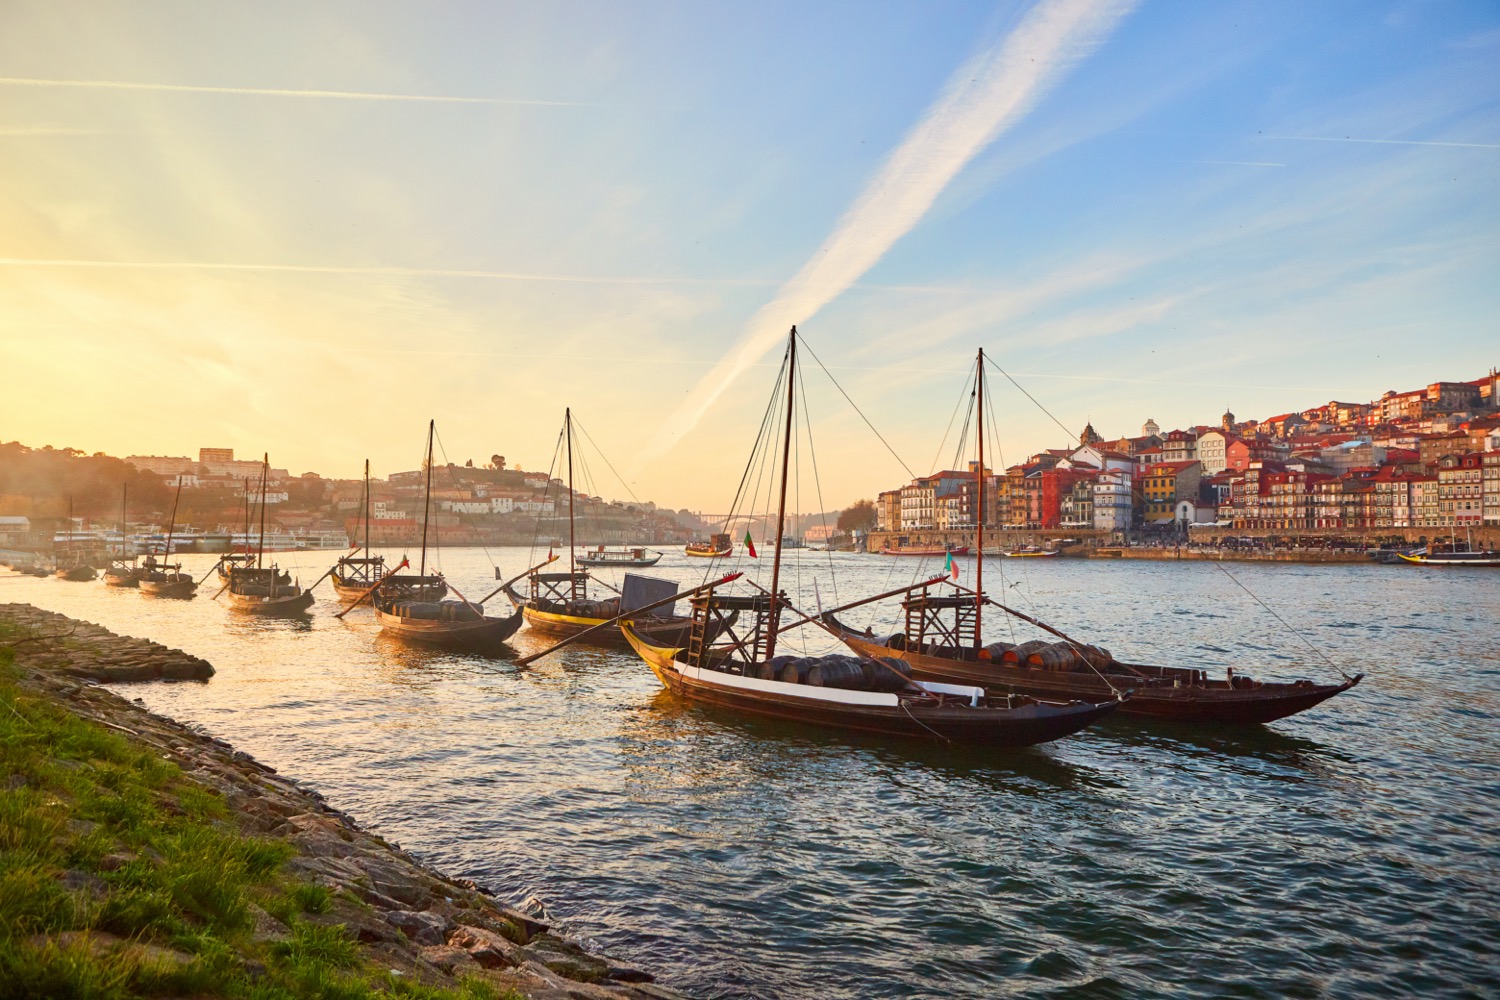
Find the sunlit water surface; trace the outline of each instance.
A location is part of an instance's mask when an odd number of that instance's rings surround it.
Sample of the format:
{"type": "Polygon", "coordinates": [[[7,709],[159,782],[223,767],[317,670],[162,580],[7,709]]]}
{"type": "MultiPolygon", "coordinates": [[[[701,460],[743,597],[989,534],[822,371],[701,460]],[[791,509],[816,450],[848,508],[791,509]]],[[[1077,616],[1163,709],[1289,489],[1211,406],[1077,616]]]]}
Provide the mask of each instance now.
{"type": "MultiPolygon", "coordinates": [[[[1500,934],[1500,572],[1399,567],[1230,564],[1228,570],[1286,621],[1282,625],[1214,564],[987,560],[985,582],[1008,602],[1131,659],[1241,670],[1264,678],[1336,677],[1332,664],[1368,675],[1361,686],[1300,717],[1236,732],[1118,720],[1041,749],[993,751],[891,743],[707,713],[675,702],[632,654],[575,647],[531,665],[410,648],[380,633],[367,609],[337,620],[330,588],[304,621],[256,621],[214,603],[211,583],[190,603],[151,599],[132,590],[0,574],[0,601],[27,602],[192,651],[218,668],[211,682],[120,687],[153,709],[206,729],[325,793],[330,801],[432,864],[517,900],[535,894],[567,931],[697,997],[773,997],[1494,995],[1500,934]]],[[[941,571],[935,562],[801,552],[782,582],[807,607],[830,606],[941,571]]],[[[528,551],[445,551],[444,571],[473,600],[494,587],[493,557],[508,575],[526,568],[528,551]]],[[[671,552],[651,574],[697,582],[710,567],[671,552]]],[[[335,553],[283,554],[305,582],[322,573],[335,553]]],[[[887,603],[848,616],[889,630],[895,610],[887,603]]],[[[518,655],[543,648],[525,629],[512,641],[518,655]]],[[[1008,624],[992,619],[986,632],[1004,638],[1008,624]]],[[[187,556],[201,574],[213,557],[187,556]]],[[[768,577],[766,552],[751,571],[768,577]]]]}

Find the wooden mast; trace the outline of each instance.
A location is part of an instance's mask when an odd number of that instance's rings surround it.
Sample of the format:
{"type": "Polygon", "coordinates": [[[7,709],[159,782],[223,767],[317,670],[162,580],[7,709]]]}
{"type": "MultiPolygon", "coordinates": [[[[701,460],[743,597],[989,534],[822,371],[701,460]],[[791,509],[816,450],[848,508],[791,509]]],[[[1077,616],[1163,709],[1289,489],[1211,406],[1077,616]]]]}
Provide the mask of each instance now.
{"type": "Polygon", "coordinates": [[[250,502],[248,488],[249,478],[246,476],[241,478],[243,483],[242,490],[242,494],[244,498],[244,530],[243,534],[245,539],[246,552],[248,553],[248,536],[250,525],[250,502]]]}
{"type": "Polygon", "coordinates": [[[268,479],[268,453],[263,453],[262,497],[259,534],[258,539],[256,569],[262,568],[263,559],[267,489],[268,479]]]}
{"type": "Polygon", "coordinates": [[[369,558],[369,527],[371,502],[369,474],[369,459],[365,459],[364,480],[365,499],[364,508],[364,547],[365,557],[369,558]]]}
{"type": "Polygon", "coordinates": [[[426,462],[426,485],[424,497],[424,510],[419,577],[425,577],[425,559],[427,547],[428,523],[430,512],[430,495],[432,468],[432,454],[435,419],[430,419],[429,426],[429,438],[426,462]]]}
{"type": "Polygon", "coordinates": [[[126,549],[128,544],[127,535],[127,518],[126,514],[128,493],[128,481],[122,484],[122,503],[120,527],[121,539],[120,555],[123,559],[126,555],[126,549]]]}
{"type": "Polygon", "coordinates": [[[791,329],[789,337],[787,376],[788,386],[786,418],[775,546],[765,658],[769,660],[774,657],[779,619],[779,578],[781,558],[781,543],[784,533],[785,511],[790,447],[794,415],[796,350],[797,331],[795,325],[791,329]]]}
{"type": "Polygon", "coordinates": [[[984,387],[983,372],[984,354],[982,347],[978,350],[977,381],[978,448],[976,532],[975,563],[976,567],[975,584],[975,620],[974,647],[977,651],[982,644],[981,616],[983,605],[983,568],[984,486],[985,474],[984,451],[984,387]]]}
{"type": "Polygon", "coordinates": [[[174,498],[174,502],[165,549],[163,556],[163,569],[165,570],[166,561],[170,559],[172,542],[175,529],[175,519],[183,483],[182,473],[179,473],[178,487],[174,498]]]}
{"type": "Polygon", "coordinates": [[[565,428],[567,443],[568,476],[569,542],[570,599],[577,601],[578,597],[575,558],[575,495],[573,487],[573,466],[571,420],[571,410],[569,406],[565,411],[565,428]]]}

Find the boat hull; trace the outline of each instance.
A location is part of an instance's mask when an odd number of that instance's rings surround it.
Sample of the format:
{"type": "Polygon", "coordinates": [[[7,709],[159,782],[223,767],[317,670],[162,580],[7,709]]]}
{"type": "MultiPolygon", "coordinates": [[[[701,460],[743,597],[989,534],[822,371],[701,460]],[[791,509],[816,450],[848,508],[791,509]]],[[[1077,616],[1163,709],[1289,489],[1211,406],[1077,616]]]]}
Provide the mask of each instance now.
{"type": "Polygon", "coordinates": [[[879,550],[879,554],[891,556],[924,557],[967,556],[971,549],[967,546],[952,549],[916,548],[892,548],[884,547],[879,550]]]}
{"type": "MultiPolygon", "coordinates": [[[[1318,685],[1305,681],[1290,683],[1265,683],[1249,688],[1231,687],[1227,681],[1192,682],[1195,671],[1182,670],[1158,677],[1141,677],[1126,673],[1108,673],[1109,684],[1096,672],[1061,672],[988,660],[957,660],[894,648],[835,624],[840,638],[852,651],[865,656],[894,656],[908,662],[916,679],[978,685],[993,693],[1016,692],[1038,697],[1096,699],[1112,697],[1116,688],[1132,692],[1120,710],[1120,714],[1181,722],[1238,725],[1263,724],[1303,712],[1357,685],[1362,675],[1336,685],[1318,685]],[[1183,674],[1191,682],[1182,684],[1183,674]]],[[[1143,671],[1161,671],[1165,668],[1139,668],[1143,671]]]]}
{"type": "Polygon", "coordinates": [[[1397,553],[1400,559],[1409,564],[1431,566],[1485,568],[1500,568],[1500,554],[1470,553],[1458,553],[1447,555],[1413,555],[1405,553],[1397,553]]]}
{"type": "Polygon", "coordinates": [[[933,741],[1019,748],[1055,740],[1076,732],[1116,711],[1118,701],[1053,705],[1034,702],[1014,708],[975,708],[964,706],[913,705],[892,694],[853,692],[748,678],[685,666],[675,659],[682,650],[649,644],[627,624],[623,631],[628,641],[666,688],[676,696],[710,708],[861,733],[933,741]]]}
{"type": "Polygon", "coordinates": [[[507,652],[506,642],[521,626],[524,617],[519,610],[507,618],[486,618],[476,621],[449,621],[407,618],[389,613],[375,607],[377,621],[384,632],[404,641],[476,652],[491,653],[507,652]]]}
{"type": "Polygon", "coordinates": [[[718,549],[704,547],[686,546],[684,551],[687,556],[703,558],[725,558],[732,554],[732,548],[718,549]]]}
{"type": "Polygon", "coordinates": [[[143,579],[138,582],[141,593],[149,596],[178,599],[185,599],[193,597],[197,588],[197,583],[191,579],[176,581],[154,581],[147,579],[143,579]]]}
{"type": "Polygon", "coordinates": [[[647,559],[593,559],[582,556],[576,558],[577,564],[594,567],[608,567],[641,568],[654,566],[662,557],[658,554],[656,557],[647,559]]]}
{"type": "Polygon", "coordinates": [[[139,576],[132,572],[132,573],[121,575],[116,575],[106,572],[103,578],[105,585],[114,587],[129,588],[138,588],[140,581],[139,576]]]}
{"type": "Polygon", "coordinates": [[[303,614],[314,604],[314,597],[312,593],[304,591],[292,595],[278,596],[265,596],[237,594],[232,589],[226,593],[230,608],[241,612],[266,616],[286,616],[303,614]]]}
{"type": "MultiPolygon", "coordinates": [[[[523,602],[520,607],[528,627],[547,636],[560,639],[569,638],[591,628],[602,625],[610,619],[579,616],[538,610],[523,602]]],[[[655,619],[645,616],[635,619],[637,631],[651,643],[661,646],[686,646],[692,627],[692,620],[685,618],[655,619]]],[[[602,628],[586,637],[584,642],[594,645],[625,649],[631,648],[618,623],[602,628]]]]}

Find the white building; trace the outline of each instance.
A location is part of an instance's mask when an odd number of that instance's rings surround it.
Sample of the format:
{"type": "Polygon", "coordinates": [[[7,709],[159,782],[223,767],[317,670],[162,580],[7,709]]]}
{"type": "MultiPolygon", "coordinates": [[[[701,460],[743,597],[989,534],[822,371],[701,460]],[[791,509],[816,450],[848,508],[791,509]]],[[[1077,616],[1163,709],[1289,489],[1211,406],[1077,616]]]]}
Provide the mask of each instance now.
{"type": "Polygon", "coordinates": [[[1133,473],[1128,469],[1104,469],[1096,478],[1094,488],[1094,529],[1105,531],[1122,531],[1130,528],[1132,517],[1132,503],[1133,473]]]}

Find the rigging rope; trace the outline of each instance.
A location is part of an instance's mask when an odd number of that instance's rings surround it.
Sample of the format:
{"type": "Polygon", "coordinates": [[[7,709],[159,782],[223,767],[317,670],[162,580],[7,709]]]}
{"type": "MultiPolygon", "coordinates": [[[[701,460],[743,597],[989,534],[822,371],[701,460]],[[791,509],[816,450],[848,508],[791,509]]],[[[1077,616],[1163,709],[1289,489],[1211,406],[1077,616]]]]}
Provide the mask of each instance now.
{"type": "Polygon", "coordinates": [[[1270,614],[1290,632],[1295,635],[1306,644],[1347,681],[1354,678],[1340,667],[1320,649],[1302,634],[1283,619],[1280,615],[1246,587],[1217,560],[1208,560],[1215,566],[1270,614]]]}

